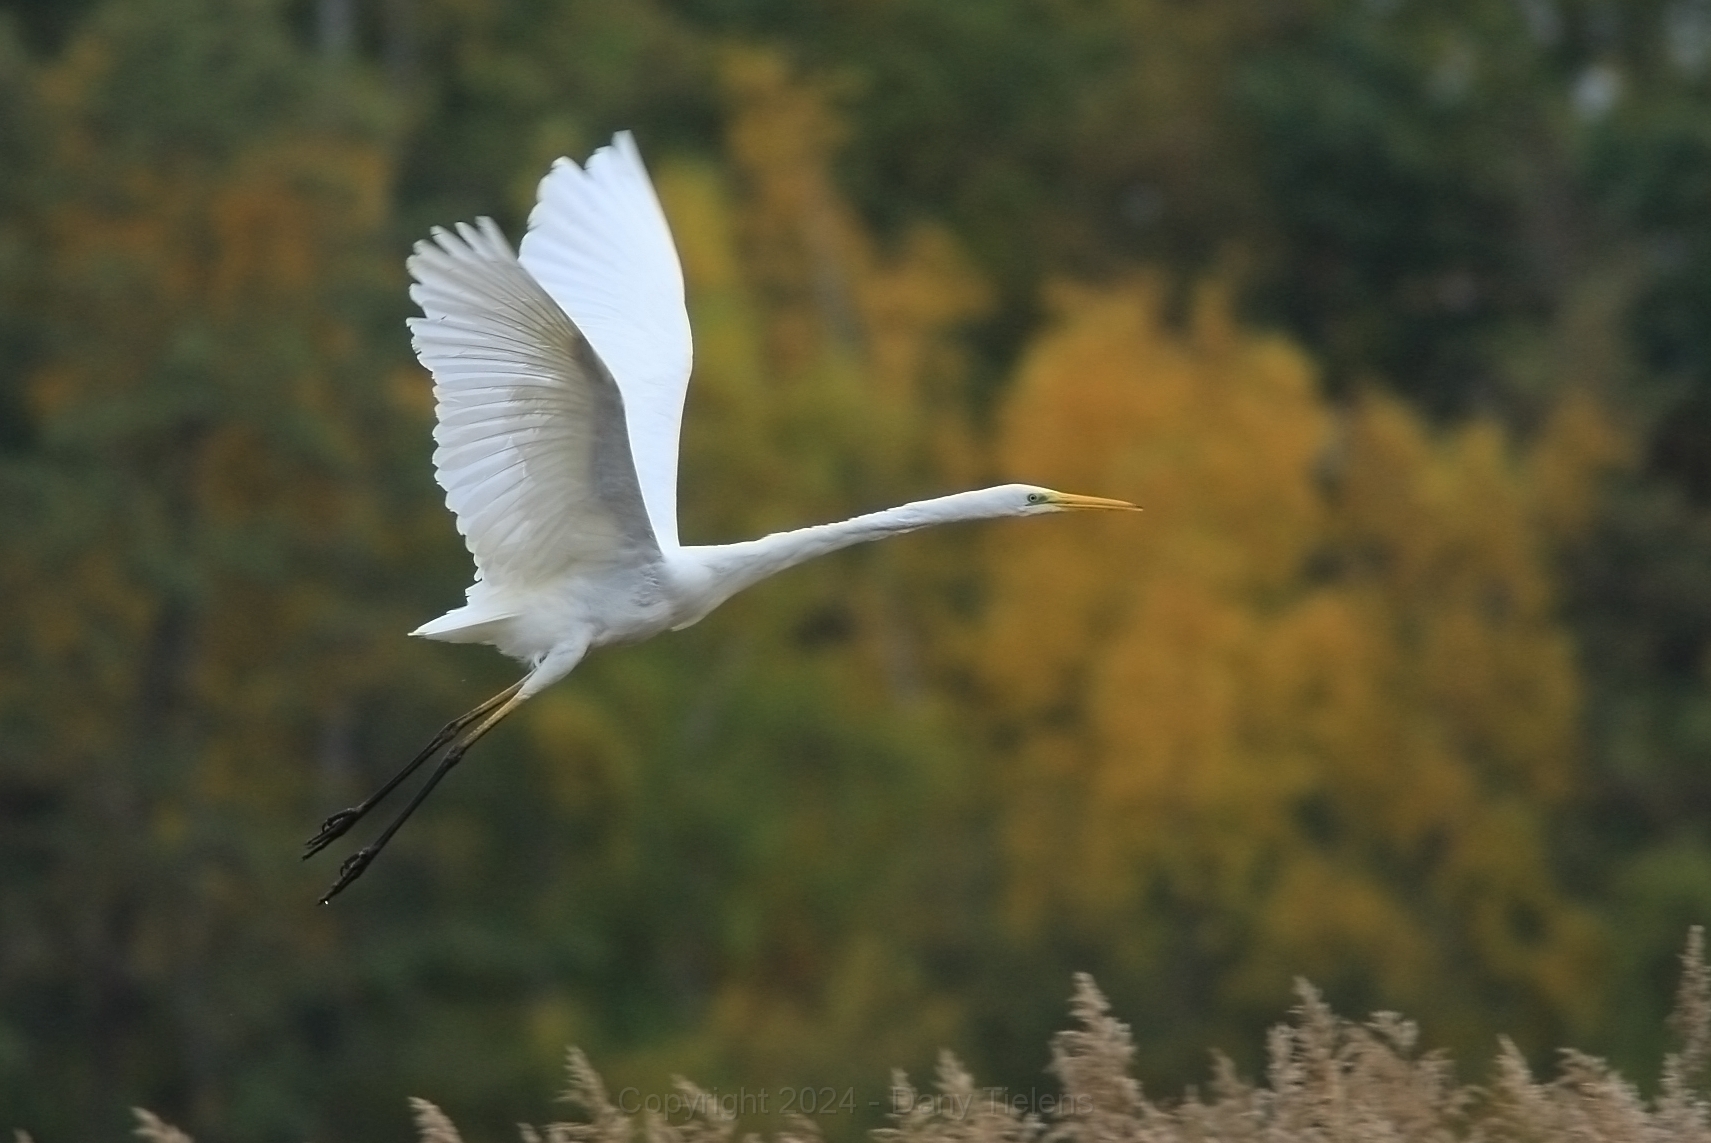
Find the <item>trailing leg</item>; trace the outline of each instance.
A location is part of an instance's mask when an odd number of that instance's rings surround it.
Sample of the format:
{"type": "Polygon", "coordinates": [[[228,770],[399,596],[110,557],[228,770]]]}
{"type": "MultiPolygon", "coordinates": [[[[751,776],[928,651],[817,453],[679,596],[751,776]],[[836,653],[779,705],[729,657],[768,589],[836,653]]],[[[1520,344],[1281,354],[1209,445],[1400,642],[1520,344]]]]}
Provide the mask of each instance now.
{"type": "Polygon", "coordinates": [[[491,700],[471,715],[477,714],[484,710],[492,710],[490,714],[451,746],[422,787],[375,840],[347,858],[341,866],[337,879],[321,900],[324,905],[360,876],[378,854],[447,773],[458,764],[466,751],[470,747],[526,700],[521,683],[491,700]],[[492,709],[495,702],[499,703],[497,709],[492,709]]]}
{"type": "Polygon", "coordinates": [[[472,710],[446,724],[427,746],[379,789],[357,805],[337,812],[324,821],[318,833],[306,843],[302,857],[307,859],[344,834],[423,764],[467,726],[486,715],[496,707],[518,695],[524,680],[519,681],[485,701],[472,710]]]}

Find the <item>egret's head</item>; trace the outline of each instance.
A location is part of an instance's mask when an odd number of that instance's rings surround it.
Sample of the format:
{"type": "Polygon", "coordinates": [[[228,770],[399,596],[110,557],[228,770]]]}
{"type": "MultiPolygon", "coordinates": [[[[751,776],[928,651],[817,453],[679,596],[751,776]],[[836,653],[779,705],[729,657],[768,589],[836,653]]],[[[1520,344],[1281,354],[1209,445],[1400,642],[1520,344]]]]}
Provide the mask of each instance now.
{"type": "Polygon", "coordinates": [[[1016,515],[1026,515],[1091,509],[1139,511],[1139,507],[1126,501],[1066,493],[1031,485],[1011,485],[1003,488],[1007,494],[1014,498],[1016,515]]]}

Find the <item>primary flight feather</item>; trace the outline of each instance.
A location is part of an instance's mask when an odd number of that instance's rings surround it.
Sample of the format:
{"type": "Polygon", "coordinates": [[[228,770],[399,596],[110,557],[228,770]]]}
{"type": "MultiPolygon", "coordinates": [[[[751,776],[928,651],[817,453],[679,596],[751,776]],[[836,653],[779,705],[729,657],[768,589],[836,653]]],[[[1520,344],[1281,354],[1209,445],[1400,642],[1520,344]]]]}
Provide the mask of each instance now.
{"type": "Polygon", "coordinates": [[[344,833],[442,748],[447,749],[429,778],[375,840],[346,859],[323,904],[352,883],[471,745],[534,693],[567,675],[592,647],[636,641],[693,624],[738,591],[776,572],[850,545],[948,522],[1083,509],[1129,509],[1128,503],[1015,483],[951,495],[741,543],[685,547],[678,542],[675,501],[679,424],[691,366],[691,341],[680,268],[667,224],[632,137],[626,131],[580,166],[560,158],[546,176],[517,254],[489,218],[434,231],[410,257],[411,297],[423,313],[409,322],[416,354],[433,377],[436,408],[434,470],[477,568],[464,604],[412,633],[444,641],[489,643],[527,666],[523,679],[447,725],[423,751],[369,798],[328,818],[304,851],[310,857],[344,833]]]}

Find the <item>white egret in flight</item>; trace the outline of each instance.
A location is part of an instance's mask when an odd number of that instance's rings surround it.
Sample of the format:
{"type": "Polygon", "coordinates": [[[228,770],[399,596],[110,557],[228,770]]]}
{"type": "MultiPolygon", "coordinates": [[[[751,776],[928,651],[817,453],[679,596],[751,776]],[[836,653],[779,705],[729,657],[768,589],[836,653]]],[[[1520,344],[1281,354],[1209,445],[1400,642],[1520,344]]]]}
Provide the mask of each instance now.
{"type": "Polygon", "coordinates": [[[353,882],[469,747],[532,696],[569,673],[592,648],[641,640],[696,623],[735,593],[786,568],[854,544],[956,521],[1091,509],[1134,509],[1132,504],[1015,483],[965,492],[734,544],[681,546],[676,517],[678,430],[692,360],[681,270],[666,222],[631,135],[621,132],[582,167],[560,158],[545,177],[517,254],[489,218],[432,233],[407,262],[421,316],[409,322],[416,354],[432,375],[437,406],[434,469],[477,568],[464,605],[416,629],[415,635],[444,641],[491,644],[528,667],[519,681],[447,725],[420,754],[369,798],[328,818],[304,849],[307,858],[337,839],[443,747],[447,750],[420,790],[376,839],[345,860],[323,904],[353,882]]]}

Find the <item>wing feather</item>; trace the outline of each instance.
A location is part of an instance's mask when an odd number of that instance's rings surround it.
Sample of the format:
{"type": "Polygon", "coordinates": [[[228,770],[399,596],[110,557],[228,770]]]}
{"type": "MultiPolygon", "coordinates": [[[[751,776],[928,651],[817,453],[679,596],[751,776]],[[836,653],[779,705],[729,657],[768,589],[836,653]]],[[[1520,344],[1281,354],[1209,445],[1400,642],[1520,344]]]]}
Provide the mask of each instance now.
{"type": "Polygon", "coordinates": [[[437,406],[435,473],[477,566],[477,578],[496,588],[528,590],[585,564],[618,562],[651,563],[660,559],[630,452],[622,393],[587,339],[520,263],[490,218],[418,242],[408,266],[415,283],[409,292],[424,314],[409,323],[417,356],[434,377],[437,406]]]}
{"type": "Polygon", "coordinates": [[[586,336],[621,388],[635,468],[652,529],[662,547],[677,547],[676,488],[680,423],[693,353],[681,269],[667,223],[631,134],[622,132],[581,166],[560,158],[540,184],[539,198],[520,246],[519,260],[586,336]]]}

